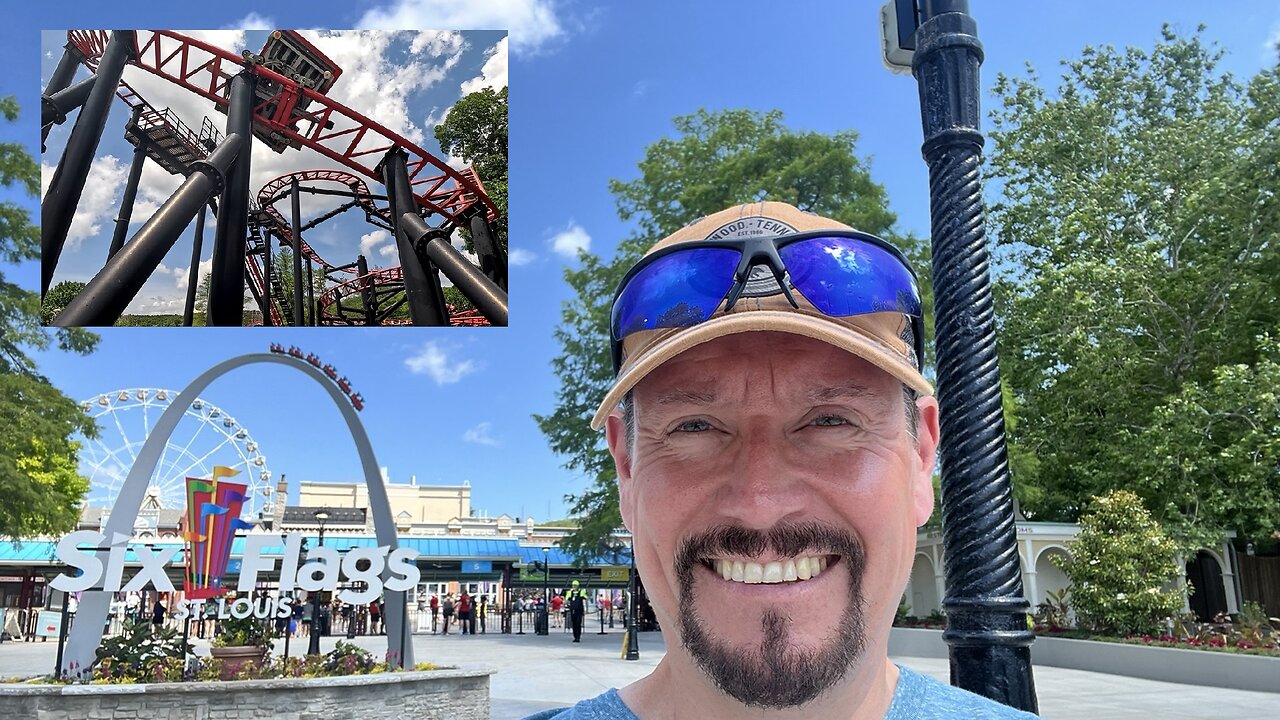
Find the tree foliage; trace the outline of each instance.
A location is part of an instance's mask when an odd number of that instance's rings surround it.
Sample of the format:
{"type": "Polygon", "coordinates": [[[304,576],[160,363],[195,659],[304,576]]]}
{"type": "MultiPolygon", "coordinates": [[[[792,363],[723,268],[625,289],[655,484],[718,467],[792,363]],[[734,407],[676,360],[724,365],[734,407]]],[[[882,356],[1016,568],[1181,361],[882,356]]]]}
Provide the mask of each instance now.
{"type": "Polygon", "coordinates": [[[72,281],[62,281],[50,289],[41,302],[41,322],[46,326],[51,324],[59,313],[86,287],[87,283],[72,281]]]}
{"type": "MultiPolygon", "coordinates": [[[[27,354],[29,348],[45,350],[53,339],[61,350],[83,353],[91,352],[98,337],[81,328],[59,328],[51,333],[42,328],[40,320],[40,298],[37,293],[10,281],[0,271],[0,373],[36,373],[36,366],[27,354]]],[[[39,228],[32,224],[29,211],[17,203],[0,199],[0,261],[14,264],[40,259],[39,228]]],[[[0,186],[21,188],[29,197],[37,197],[40,189],[39,167],[20,142],[0,142],[0,186]]],[[[14,97],[0,98],[0,111],[10,123],[18,118],[19,107],[14,97]]]]}
{"type": "Polygon", "coordinates": [[[727,110],[714,113],[703,110],[673,119],[677,135],[651,144],[639,164],[640,178],[610,181],[621,220],[634,222],[636,231],[621,242],[612,260],[582,252],[578,267],[566,269],[565,277],[577,297],[562,307],[562,323],[555,333],[562,351],[551,363],[560,383],[554,412],[534,417],[555,451],[567,458],[565,467],[583,474],[590,484],[582,493],[566,496],[581,528],[561,541],[561,546],[583,559],[608,550],[610,534],[620,525],[615,469],[599,435],[588,424],[613,377],[608,344],[608,312],[614,291],[623,274],[650,245],[696,219],[737,204],[765,199],[783,201],[894,241],[915,258],[928,258],[919,241],[887,234],[896,218],[888,209],[884,189],[872,180],[867,162],[856,154],[856,132],[844,131],[830,135],[787,128],[780,111],[727,110]]]}
{"type": "MultiPolygon", "coordinates": [[[[0,538],[18,538],[63,532],[76,526],[79,505],[89,485],[77,472],[77,444],[69,439],[77,431],[93,436],[97,426],[73,402],[40,376],[27,350],[47,348],[52,335],[41,326],[39,294],[11,282],[0,271],[0,499],[0,538]]],[[[29,211],[17,203],[0,200],[0,259],[15,264],[39,258],[38,229],[31,223],[29,211]]],[[[39,195],[39,170],[21,143],[4,142],[0,144],[0,185],[21,187],[30,198],[39,195]]],[[[91,351],[98,337],[81,329],[60,329],[51,333],[60,348],[83,353],[91,351]]],[[[9,122],[17,119],[18,107],[12,97],[0,99],[0,110],[9,122]]]]}
{"type": "MultiPolygon", "coordinates": [[[[495,237],[503,252],[507,252],[508,170],[508,89],[504,86],[499,92],[486,88],[469,94],[457,102],[450,110],[445,120],[435,128],[435,136],[444,152],[462,158],[475,169],[487,193],[497,206],[500,217],[494,228],[495,237]]],[[[473,251],[473,245],[468,232],[463,228],[467,251],[473,251]]]]}
{"type": "Polygon", "coordinates": [[[1170,414],[1236,374],[1256,372],[1264,351],[1259,339],[1280,318],[1280,195],[1280,67],[1260,73],[1245,86],[1215,69],[1222,53],[1196,36],[1180,37],[1167,28],[1153,50],[1085,48],[1080,58],[1068,62],[1054,96],[1044,89],[1033,69],[1024,78],[998,77],[990,173],[1004,188],[990,215],[997,244],[1001,365],[1019,420],[1010,435],[1022,464],[1015,477],[1025,514],[1031,519],[1075,521],[1087,498],[1118,488],[1133,488],[1166,528],[1184,540],[1220,532],[1231,523],[1256,532],[1275,530],[1276,463],[1254,473],[1268,479],[1235,484],[1235,470],[1213,455],[1240,444],[1250,422],[1203,424],[1197,437],[1185,422],[1175,429],[1186,445],[1174,450],[1157,438],[1157,427],[1174,430],[1170,414]],[[1268,485],[1270,496],[1254,490],[1268,485]]]}
{"type": "Polygon", "coordinates": [[[1136,494],[1122,489],[1094,499],[1092,511],[1080,518],[1081,530],[1071,547],[1071,557],[1056,555],[1051,560],[1066,573],[1070,581],[1068,595],[1079,625],[1120,635],[1151,632],[1182,607],[1182,597],[1178,589],[1170,587],[1183,573],[1177,559],[1177,544],[1161,529],[1136,494]]]}

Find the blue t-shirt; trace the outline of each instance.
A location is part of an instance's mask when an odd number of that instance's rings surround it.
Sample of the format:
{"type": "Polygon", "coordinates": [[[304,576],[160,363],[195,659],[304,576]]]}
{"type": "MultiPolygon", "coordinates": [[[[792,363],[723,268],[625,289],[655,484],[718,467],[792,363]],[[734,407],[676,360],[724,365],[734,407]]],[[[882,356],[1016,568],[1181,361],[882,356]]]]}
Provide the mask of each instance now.
{"type": "MultiPolygon", "coordinates": [[[[943,683],[900,666],[900,675],[891,704],[884,720],[950,720],[954,718],[964,718],[976,720],[995,720],[1036,718],[1031,714],[1017,710],[961,689],[943,683]]],[[[524,720],[638,720],[637,716],[623,702],[616,689],[611,689],[601,695],[578,703],[573,707],[548,710],[530,716],[524,720]]]]}

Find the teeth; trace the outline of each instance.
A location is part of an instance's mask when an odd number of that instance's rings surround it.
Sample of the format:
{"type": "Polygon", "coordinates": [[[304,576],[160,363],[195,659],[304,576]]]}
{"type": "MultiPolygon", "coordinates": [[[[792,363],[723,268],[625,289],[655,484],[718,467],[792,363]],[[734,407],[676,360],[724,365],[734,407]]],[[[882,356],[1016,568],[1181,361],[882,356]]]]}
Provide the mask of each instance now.
{"type": "Polygon", "coordinates": [[[714,564],[716,570],[724,580],[752,584],[773,584],[808,580],[817,576],[827,568],[827,558],[812,556],[795,558],[761,564],[753,562],[734,561],[721,559],[716,560],[714,564]]]}

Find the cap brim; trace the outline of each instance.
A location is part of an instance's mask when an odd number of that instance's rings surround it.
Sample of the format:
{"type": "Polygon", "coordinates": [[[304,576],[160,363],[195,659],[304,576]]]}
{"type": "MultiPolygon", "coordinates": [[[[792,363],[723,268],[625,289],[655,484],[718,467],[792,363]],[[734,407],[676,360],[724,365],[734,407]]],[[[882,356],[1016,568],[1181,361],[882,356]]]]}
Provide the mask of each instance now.
{"type": "Polygon", "coordinates": [[[673,329],[671,336],[645,348],[637,362],[621,371],[590,422],[592,429],[599,431],[604,425],[606,419],[626,394],[651,372],[672,358],[696,346],[716,338],[745,332],[766,331],[784,332],[812,338],[845,350],[875,365],[924,395],[933,395],[933,387],[914,367],[900,356],[885,349],[882,343],[857,330],[855,317],[846,319],[847,324],[837,324],[829,318],[816,317],[792,311],[762,310],[722,315],[692,327],[673,329]]]}

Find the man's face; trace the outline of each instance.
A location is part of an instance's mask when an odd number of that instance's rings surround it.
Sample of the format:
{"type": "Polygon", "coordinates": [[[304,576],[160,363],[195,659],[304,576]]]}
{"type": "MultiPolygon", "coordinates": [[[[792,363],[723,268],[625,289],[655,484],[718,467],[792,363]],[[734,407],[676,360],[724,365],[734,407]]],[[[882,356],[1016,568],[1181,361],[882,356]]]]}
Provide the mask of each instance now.
{"type": "Polygon", "coordinates": [[[830,345],[792,334],[752,332],[723,337],[691,349],[651,373],[633,390],[637,436],[629,450],[620,414],[609,417],[608,444],[618,466],[622,515],[636,538],[636,559],[652,604],[665,629],[679,629],[682,646],[723,691],[749,705],[781,708],[805,703],[838,682],[865,648],[883,658],[889,627],[910,570],[917,528],[930,516],[933,500],[930,474],[937,435],[936,402],[922,399],[919,443],[913,442],[906,426],[901,383],[875,366],[830,345]]]}

